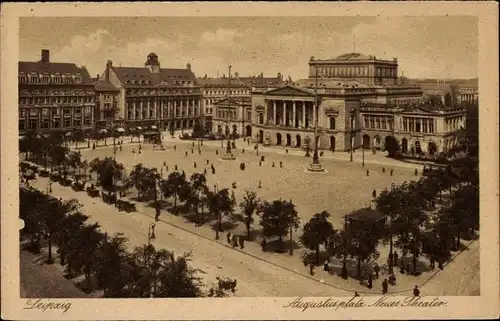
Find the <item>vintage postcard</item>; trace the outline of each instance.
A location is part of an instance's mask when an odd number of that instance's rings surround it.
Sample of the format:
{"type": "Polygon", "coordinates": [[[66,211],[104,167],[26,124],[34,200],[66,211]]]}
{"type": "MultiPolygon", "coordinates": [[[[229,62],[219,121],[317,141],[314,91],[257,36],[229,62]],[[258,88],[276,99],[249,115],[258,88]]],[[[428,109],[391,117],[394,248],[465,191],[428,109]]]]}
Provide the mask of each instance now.
{"type": "Polygon", "coordinates": [[[499,316],[498,87],[498,6],[493,2],[332,3],[278,2],[138,3],[12,3],[2,5],[1,111],[2,319],[23,320],[391,319],[495,318],[499,316]]]}

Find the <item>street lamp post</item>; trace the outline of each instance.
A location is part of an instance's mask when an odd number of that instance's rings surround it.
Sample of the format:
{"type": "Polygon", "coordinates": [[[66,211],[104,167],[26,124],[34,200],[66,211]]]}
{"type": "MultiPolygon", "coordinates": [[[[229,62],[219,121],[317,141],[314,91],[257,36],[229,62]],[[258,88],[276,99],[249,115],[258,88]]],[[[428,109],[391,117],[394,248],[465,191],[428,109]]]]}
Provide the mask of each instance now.
{"type": "Polygon", "coordinates": [[[316,77],[315,96],[314,113],[315,117],[314,132],[314,150],[313,159],[312,163],[308,166],[308,171],[313,172],[323,172],[324,170],[319,161],[318,148],[318,122],[319,114],[318,109],[319,111],[318,94],[317,95],[318,87],[318,68],[316,65],[316,77]]]}
{"type": "Polygon", "coordinates": [[[155,233],[155,223],[151,223],[148,228],[148,246],[151,245],[151,240],[154,240],[156,238],[155,233]]]}
{"type": "Polygon", "coordinates": [[[228,86],[229,84],[227,106],[228,111],[226,117],[226,127],[228,131],[227,133],[226,131],[227,137],[227,143],[226,150],[225,154],[222,159],[229,160],[234,160],[235,158],[231,150],[231,146],[229,124],[229,110],[231,95],[231,66],[232,68],[231,64],[229,67],[228,86]]]}

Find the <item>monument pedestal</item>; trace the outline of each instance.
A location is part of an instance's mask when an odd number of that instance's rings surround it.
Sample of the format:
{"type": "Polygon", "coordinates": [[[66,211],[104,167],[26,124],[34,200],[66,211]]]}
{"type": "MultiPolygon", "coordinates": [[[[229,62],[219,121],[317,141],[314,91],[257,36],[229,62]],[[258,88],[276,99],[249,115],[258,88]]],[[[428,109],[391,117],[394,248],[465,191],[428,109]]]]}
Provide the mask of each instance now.
{"type": "Polygon", "coordinates": [[[321,165],[321,164],[317,163],[319,164],[311,163],[307,169],[308,171],[313,172],[324,172],[325,170],[321,165]]]}
{"type": "Polygon", "coordinates": [[[237,158],[231,153],[225,153],[222,158],[224,160],[234,160],[237,158]]]}

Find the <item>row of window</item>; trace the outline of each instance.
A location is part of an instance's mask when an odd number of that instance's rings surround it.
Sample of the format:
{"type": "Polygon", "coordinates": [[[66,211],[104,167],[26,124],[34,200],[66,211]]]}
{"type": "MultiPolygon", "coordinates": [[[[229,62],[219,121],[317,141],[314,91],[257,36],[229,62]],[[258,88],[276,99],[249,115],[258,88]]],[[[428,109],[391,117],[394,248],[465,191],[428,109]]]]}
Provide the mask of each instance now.
{"type": "Polygon", "coordinates": [[[83,78],[79,75],[69,75],[71,74],[63,75],[52,75],[44,74],[40,75],[36,74],[31,74],[29,75],[19,75],[18,80],[20,84],[78,84],[82,83],[83,78]]]}
{"type": "Polygon", "coordinates": [[[189,89],[182,89],[184,90],[174,89],[169,88],[167,89],[158,90],[148,89],[128,89],[126,92],[127,95],[138,95],[147,96],[166,95],[170,95],[177,94],[175,95],[186,94],[191,94],[199,92],[197,90],[189,89]]]}
{"type": "Polygon", "coordinates": [[[402,105],[405,104],[415,104],[419,103],[421,99],[420,98],[410,99],[404,98],[406,99],[389,99],[388,102],[390,104],[402,105]]]}
{"type": "Polygon", "coordinates": [[[451,117],[445,119],[445,131],[452,131],[460,129],[460,126],[463,126],[463,118],[461,117],[451,117]]]}
{"type": "Polygon", "coordinates": [[[204,95],[209,96],[218,96],[237,95],[249,95],[251,91],[247,90],[206,90],[208,91],[204,91],[204,95]]]}
{"type": "Polygon", "coordinates": [[[434,133],[435,129],[434,123],[434,119],[426,118],[403,117],[402,122],[402,130],[407,132],[426,133],[434,133]]]}
{"type": "MultiPolygon", "coordinates": [[[[136,108],[135,110],[129,109],[127,111],[127,119],[156,119],[162,115],[158,112],[155,116],[155,109],[150,108],[145,110],[145,108],[141,110],[136,108]]],[[[199,115],[197,109],[189,111],[185,108],[181,110],[178,106],[175,110],[175,112],[172,108],[171,112],[168,108],[163,108],[163,118],[169,118],[175,115],[175,117],[195,117],[199,115]]]]}
{"type": "MultiPolygon", "coordinates": [[[[136,79],[130,80],[130,79],[125,81],[126,84],[145,85],[152,85],[152,84],[151,80],[134,80],[136,79]]],[[[195,85],[196,83],[195,81],[191,81],[187,80],[186,81],[180,80],[175,80],[174,79],[173,84],[178,85],[195,85]]],[[[173,81],[168,80],[171,82],[173,81]]],[[[164,79],[167,80],[167,78],[164,79]]]]}
{"type": "Polygon", "coordinates": [[[85,107],[78,107],[72,108],[68,107],[60,108],[19,108],[19,117],[22,118],[29,114],[31,116],[36,116],[40,114],[45,117],[51,115],[49,114],[56,115],[70,115],[75,114],[73,115],[78,115],[82,113],[83,110],[86,115],[91,115],[93,109],[90,105],[85,107]]]}
{"type": "Polygon", "coordinates": [[[37,94],[46,95],[92,95],[92,96],[96,93],[92,90],[87,90],[80,88],[29,88],[31,89],[25,88],[21,88],[20,90],[20,94],[39,95],[37,94]]]}
{"type": "Polygon", "coordinates": [[[364,126],[365,128],[374,129],[392,130],[393,128],[393,118],[389,116],[364,116],[364,126]]]}
{"type": "MultiPolygon", "coordinates": [[[[148,108],[156,106],[162,108],[168,108],[169,106],[168,102],[164,101],[160,101],[160,104],[156,104],[155,102],[146,101],[142,102],[137,101],[133,102],[128,102],[127,104],[127,108],[132,109],[135,107],[135,109],[148,108]]],[[[198,105],[194,102],[186,101],[176,101],[174,102],[170,102],[170,106],[172,109],[175,105],[177,107],[190,108],[197,109],[198,105]]]]}
{"type": "MultiPolygon", "coordinates": [[[[330,77],[339,77],[345,76],[349,77],[364,76],[369,76],[369,66],[349,66],[347,67],[333,66],[331,67],[319,67],[318,73],[323,76],[330,77]]],[[[395,68],[383,68],[375,68],[375,75],[378,77],[397,77],[397,72],[395,68]]]]}
{"type": "Polygon", "coordinates": [[[52,120],[52,122],[48,119],[40,119],[42,120],[34,119],[25,120],[20,118],[18,122],[19,131],[27,130],[46,129],[54,129],[76,127],[81,127],[82,125],[87,126],[92,126],[92,118],[84,118],[83,123],[81,119],[62,119],[64,120],[56,119],[52,120]]]}
{"type": "Polygon", "coordinates": [[[19,97],[19,105],[45,104],[79,104],[90,103],[94,102],[94,96],[89,96],[71,97],[63,96],[61,97],[35,97],[31,98],[19,97]]]}

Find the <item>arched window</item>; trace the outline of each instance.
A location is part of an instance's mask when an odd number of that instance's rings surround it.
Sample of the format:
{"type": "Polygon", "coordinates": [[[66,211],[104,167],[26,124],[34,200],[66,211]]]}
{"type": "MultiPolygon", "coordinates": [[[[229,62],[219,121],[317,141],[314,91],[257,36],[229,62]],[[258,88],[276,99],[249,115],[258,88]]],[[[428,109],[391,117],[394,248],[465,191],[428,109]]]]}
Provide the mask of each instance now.
{"type": "Polygon", "coordinates": [[[263,113],[259,113],[259,124],[263,124],[264,122],[264,115],[263,113]]]}
{"type": "Polygon", "coordinates": [[[335,119],[334,117],[330,117],[330,129],[334,130],[335,128],[336,123],[335,125],[335,119]]]}

